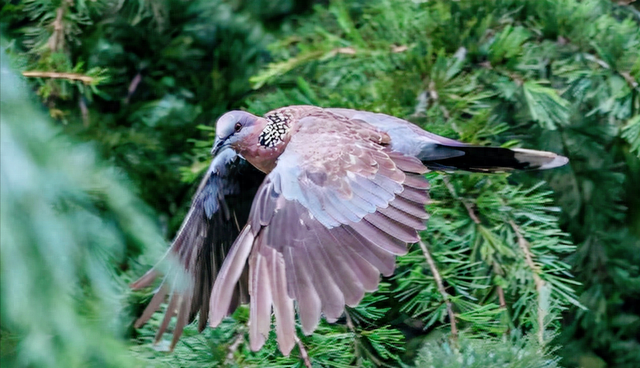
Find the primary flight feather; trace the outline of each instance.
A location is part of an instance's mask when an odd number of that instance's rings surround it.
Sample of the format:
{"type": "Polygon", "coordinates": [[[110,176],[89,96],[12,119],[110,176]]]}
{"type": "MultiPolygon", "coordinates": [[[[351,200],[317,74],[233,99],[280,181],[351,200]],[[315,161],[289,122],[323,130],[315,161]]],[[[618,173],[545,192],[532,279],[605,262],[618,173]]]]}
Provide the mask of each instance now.
{"type": "MultiPolygon", "coordinates": [[[[258,350],[264,344],[271,328],[271,316],[275,315],[277,340],[282,353],[288,355],[295,344],[295,316],[297,312],[304,334],[312,334],[322,315],[331,323],[342,315],[345,305],[356,306],[367,292],[377,290],[380,274],[392,275],[396,256],[406,253],[408,244],[418,242],[418,232],[425,229],[428,184],[423,174],[431,169],[482,172],[546,169],[562,166],[568,162],[566,157],[543,151],[474,146],[432,134],[407,121],[387,115],[347,109],[291,106],[271,111],[262,118],[243,111],[227,112],[216,123],[216,137],[212,152],[214,158],[195,196],[190,210],[168,253],[178,258],[188,281],[186,286],[170,289],[174,283],[164,281],[137,322],[136,328],[146,322],[167,296],[171,295],[167,312],[155,340],[160,339],[172,316],[177,315],[171,347],[175,346],[185,325],[199,315],[199,330],[209,324],[214,328],[241,303],[250,303],[249,333],[251,349],[258,350]]],[[[138,288],[149,286],[158,274],[153,268],[132,286],[138,288]]]]}

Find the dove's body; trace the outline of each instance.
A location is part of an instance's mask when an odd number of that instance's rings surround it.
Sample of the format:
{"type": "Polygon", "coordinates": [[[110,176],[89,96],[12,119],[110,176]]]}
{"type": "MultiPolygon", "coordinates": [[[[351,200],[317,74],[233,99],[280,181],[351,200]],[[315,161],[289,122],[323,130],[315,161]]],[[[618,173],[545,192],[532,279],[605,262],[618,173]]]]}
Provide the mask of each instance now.
{"type": "MultiPolygon", "coordinates": [[[[246,302],[248,288],[250,307],[250,340],[253,349],[260,349],[269,333],[272,309],[276,317],[276,330],[281,351],[287,355],[295,343],[295,322],[294,301],[296,301],[303,331],[309,334],[315,329],[322,313],[331,322],[343,313],[345,305],[356,306],[366,292],[377,289],[379,274],[392,275],[396,255],[405,253],[407,244],[419,241],[418,232],[425,228],[428,183],[422,175],[430,168],[457,169],[486,172],[520,169],[542,169],[560,166],[567,162],[566,158],[548,152],[472,146],[432,134],[409,122],[386,115],[345,109],[326,109],[310,106],[291,106],[270,112],[263,118],[239,111],[228,112],[218,120],[213,152],[218,153],[197,194],[189,214],[171,249],[179,258],[195,285],[172,299],[168,317],[178,308],[178,325],[174,334],[174,344],[183,326],[200,311],[201,329],[208,313],[210,325],[215,326],[241,302],[246,302]],[[245,174],[240,174],[244,162],[239,155],[267,176],[245,168],[245,174]],[[249,213],[244,202],[254,199],[249,213]],[[236,228],[229,228],[228,223],[236,223],[236,228]]],[[[145,322],[166,294],[166,288],[162,288],[138,322],[145,322]]],[[[150,283],[152,272],[134,286],[141,287],[150,283]]]]}
{"type": "MultiPolygon", "coordinates": [[[[516,169],[546,169],[564,165],[568,160],[562,156],[542,151],[474,146],[430,133],[407,121],[388,115],[341,108],[329,108],[325,109],[313,106],[291,106],[269,112],[263,117],[257,117],[244,112],[232,112],[227,114],[245,114],[253,118],[251,134],[230,145],[234,150],[261,171],[268,173],[275,167],[277,159],[284,151],[291,138],[300,128],[301,120],[308,118],[315,118],[314,122],[324,125],[330,122],[336,125],[332,128],[338,139],[343,133],[344,125],[354,124],[386,134],[387,143],[392,151],[420,159],[427,167],[437,169],[459,169],[483,172],[504,171],[516,169]],[[271,139],[264,141],[265,135],[271,139]]],[[[320,143],[328,146],[332,145],[332,140],[320,143]]]]}

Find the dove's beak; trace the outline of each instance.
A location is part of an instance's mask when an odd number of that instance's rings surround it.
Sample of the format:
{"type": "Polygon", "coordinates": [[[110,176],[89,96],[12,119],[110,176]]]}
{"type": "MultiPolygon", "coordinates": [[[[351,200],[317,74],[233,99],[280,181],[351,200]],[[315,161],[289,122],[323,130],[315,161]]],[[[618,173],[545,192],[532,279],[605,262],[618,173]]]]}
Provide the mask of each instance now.
{"type": "Polygon", "coordinates": [[[218,136],[216,136],[213,147],[211,151],[212,156],[216,156],[222,149],[228,146],[227,141],[226,139],[223,139],[218,136]]]}

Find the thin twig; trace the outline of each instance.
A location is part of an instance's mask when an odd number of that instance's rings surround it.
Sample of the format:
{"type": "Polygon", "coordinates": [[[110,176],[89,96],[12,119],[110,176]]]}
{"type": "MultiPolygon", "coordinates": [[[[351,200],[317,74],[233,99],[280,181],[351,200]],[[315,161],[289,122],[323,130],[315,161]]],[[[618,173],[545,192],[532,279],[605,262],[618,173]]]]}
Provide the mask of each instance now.
{"type": "Polygon", "coordinates": [[[472,204],[458,196],[448,178],[447,176],[443,177],[443,181],[450,192],[454,198],[460,201],[465,207],[468,213],[470,218],[477,224],[480,224],[481,222],[474,210],[472,204]]]}
{"type": "Polygon", "coordinates": [[[56,17],[52,23],[53,31],[47,42],[49,49],[54,52],[60,51],[64,45],[64,28],[63,19],[67,9],[67,2],[63,2],[60,7],[56,11],[56,17]]]}
{"type": "Polygon", "coordinates": [[[243,331],[239,331],[233,343],[229,346],[228,351],[228,353],[226,357],[226,363],[230,365],[233,363],[234,359],[234,355],[244,340],[244,333],[243,331]]]}
{"type": "MultiPolygon", "coordinates": [[[[447,177],[444,177],[445,184],[450,192],[454,198],[458,199],[465,207],[467,211],[470,218],[477,224],[482,224],[474,209],[471,203],[466,200],[459,197],[455,191],[455,189],[449,181],[447,177]]],[[[504,291],[502,287],[498,285],[497,290],[499,300],[500,308],[506,309],[506,301],[504,291]]]]}
{"type": "MultiPolygon", "coordinates": [[[[509,317],[509,312],[506,305],[506,301],[504,293],[504,289],[500,286],[497,286],[498,298],[499,298],[500,308],[504,310],[504,314],[505,312],[509,317]]],[[[508,335],[509,337],[511,328],[512,327],[508,326],[504,333],[507,337],[508,335]]],[[[510,316],[509,319],[511,319],[510,316]]]]}
{"type": "Polygon", "coordinates": [[[81,94],[78,99],[78,103],[81,113],[84,127],[88,127],[90,123],[89,116],[89,111],[84,98],[81,94]]]}
{"type": "Polygon", "coordinates": [[[503,288],[501,286],[497,286],[498,297],[499,297],[500,308],[506,308],[506,302],[503,288]]]}
{"type": "Polygon", "coordinates": [[[356,54],[356,50],[354,48],[350,47],[340,47],[342,48],[337,48],[332,51],[338,54],[343,54],[352,55],[356,54]]]}
{"type": "Polygon", "coordinates": [[[296,336],[295,338],[300,352],[300,356],[302,359],[304,363],[307,368],[312,368],[312,364],[307,351],[303,344],[301,340],[296,336]]]}
{"type": "Polygon", "coordinates": [[[432,100],[437,100],[439,99],[439,95],[436,89],[435,83],[432,79],[432,81],[430,81],[428,87],[429,95],[432,100]]]}
{"type": "MultiPolygon", "coordinates": [[[[630,88],[634,89],[638,87],[638,82],[632,77],[628,71],[619,71],[613,70],[622,76],[628,84],[630,88]]],[[[584,54],[585,59],[596,63],[602,67],[602,68],[611,70],[611,66],[609,64],[593,55],[589,54],[584,54]]]]}
{"type": "Polygon", "coordinates": [[[539,275],[540,270],[533,260],[533,256],[530,250],[530,244],[523,236],[520,229],[512,219],[509,222],[517,237],[519,246],[525,255],[525,261],[526,263],[532,271],[533,278],[538,296],[538,339],[540,344],[544,345],[544,325],[545,311],[542,307],[542,291],[545,285],[545,283],[539,275]]]}
{"type": "Polygon", "coordinates": [[[586,53],[585,54],[584,52],[583,57],[588,60],[596,63],[605,69],[610,69],[610,65],[604,61],[600,59],[594,55],[586,53]]]}
{"type": "Polygon", "coordinates": [[[631,88],[638,88],[639,84],[638,83],[630,74],[631,73],[624,71],[626,72],[619,72],[631,88]]]}
{"type": "Polygon", "coordinates": [[[94,78],[89,76],[77,73],[54,72],[38,71],[26,71],[21,74],[26,77],[45,78],[60,79],[64,79],[77,81],[81,81],[86,84],[90,84],[94,82],[94,78]]]}
{"type": "Polygon", "coordinates": [[[348,327],[351,331],[355,333],[356,332],[354,323],[353,322],[348,312],[349,311],[345,311],[346,323],[348,327]]]}
{"type": "Polygon", "coordinates": [[[436,282],[437,287],[445,302],[446,307],[449,318],[451,322],[451,333],[454,340],[457,339],[458,332],[456,324],[455,313],[454,315],[452,304],[450,300],[449,295],[446,291],[440,274],[430,253],[424,241],[420,240],[419,243],[425,257],[436,282]]]}
{"type": "Polygon", "coordinates": [[[404,45],[397,45],[393,44],[392,46],[391,44],[391,49],[393,53],[400,53],[405,51],[408,50],[408,46],[404,45]]]}
{"type": "Polygon", "coordinates": [[[127,104],[129,103],[130,99],[133,95],[141,81],[142,81],[142,77],[141,72],[138,72],[131,81],[128,88],[128,93],[126,98],[125,99],[124,103],[127,104]]]}

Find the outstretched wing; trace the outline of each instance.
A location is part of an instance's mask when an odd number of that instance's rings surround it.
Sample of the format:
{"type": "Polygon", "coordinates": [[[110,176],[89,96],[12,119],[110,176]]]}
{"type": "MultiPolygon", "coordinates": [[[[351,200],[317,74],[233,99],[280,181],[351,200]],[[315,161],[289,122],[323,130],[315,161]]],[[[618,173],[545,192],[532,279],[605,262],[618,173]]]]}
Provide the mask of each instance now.
{"type": "Polygon", "coordinates": [[[388,276],[394,271],[395,255],[406,253],[406,244],[419,241],[417,231],[425,228],[428,183],[422,175],[427,170],[419,160],[392,151],[389,147],[389,136],[367,124],[320,111],[298,121],[289,143],[274,169],[267,177],[256,195],[247,224],[229,254],[214,285],[211,304],[210,322],[213,327],[219,324],[232,300],[232,292],[248,259],[249,264],[250,328],[251,348],[257,350],[263,345],[270,329],[272,306],[276,319],[276,331],[281,352],[288,354],[295,344],[294,302],[296,300],[303,331],[308,334],[314,331],[323,312],[328,321],[334,321],[343,313],[345,305],[356,306],[367,291],[377,290],[380,272],[388,276]]]}
{"type": "MultiPolygon", "coordinates": [[[[192,321],[199,312],[199,331],[206,327],[212,286],[225,257],[247,220],[253,198],[265,175],[256,169],[239,156],[230,148],[219,153],[213,160],[195,195],[190,209],[181,227],[166,256],[176,258],[182,269],[167,275],[141,316],[135,323],[136,328],[142,326],[159,307],[167,295],[171,295],[169,305],[163,321],[156,335],[156,343],[160,339],[173,316],[177,314],[177,320],[173,335],[171,349],[175,346],[185,325],[192,321]],[[177,281],[186,275],[187,283],[177,281]]],[[[225,312],[230,314],[239,303],[248,301],[246,279],[231,290],[233,297],[225,312]]],[[[154,267],[138,280],[132,284],[132,288],[137,289],[151,285],[158,275],[158,271],[154,267]]]]}

